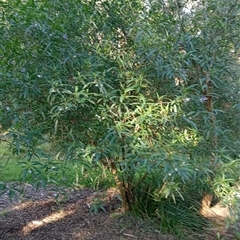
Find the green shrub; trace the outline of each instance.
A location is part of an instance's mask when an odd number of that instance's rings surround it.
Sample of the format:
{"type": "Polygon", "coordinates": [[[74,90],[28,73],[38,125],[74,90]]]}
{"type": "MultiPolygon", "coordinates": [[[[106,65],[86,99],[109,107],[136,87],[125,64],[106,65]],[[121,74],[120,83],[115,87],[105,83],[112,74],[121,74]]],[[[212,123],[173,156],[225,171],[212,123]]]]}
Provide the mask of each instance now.
{"type": "MultiPolygon", "coordinates": [[[[64,176],[70,166],[66,162],[75,159],[80,162],[75,166],[91,171],[93,167],[101,165],[109,174],[110,182],[114,180],[121,193],[123,211],[129,211],[139,186],[148,189],[148,177],[154,178],[153,199],[167,197],[169,202],[188,197],[186,186],[197,184],[201,193],[206,185],[218,196],[224,197],[230,188],[228,183],[236,180],[236,171],[239,167],[239,34],[239,1],[201,1],[191,4],[186,1],[147,1],[136,0],[106,1],[78,1],[64,2],[59,0],[47,1],[11,1],[1,2],[0,37],[0,105],[1,132],[8,130],[13,154],[20,154],[26,177],[30,171],[37,183],[44,186],[48,183],[71,185],[77,175],[75,170],[71,169],[65,182],[64,176]],[[52,144],[54,150],[50,151],[43,148],[44,144],[52,144]],[[63,162],[52,160],[52,155],[59,156],[63,162]],[[157,192],[164,186],[163,191],[157,192]]],[[[101,170],[97,170],[99,176],[91,179],[98,186],[102,175],[101,170]]]]}

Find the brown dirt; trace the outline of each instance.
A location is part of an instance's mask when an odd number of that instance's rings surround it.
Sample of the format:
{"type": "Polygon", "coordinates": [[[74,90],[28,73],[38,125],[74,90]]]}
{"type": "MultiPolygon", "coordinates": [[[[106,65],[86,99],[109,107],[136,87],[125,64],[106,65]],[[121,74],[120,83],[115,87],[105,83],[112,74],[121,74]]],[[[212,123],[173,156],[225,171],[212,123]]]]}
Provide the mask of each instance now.
{"type": "Polygon", "coordinates": [[[56,190],[49,188],[47,190],[41,189],[37,191],[30,185],[24,185],[24,195],[20,196],[19,200],[10,203],[7,195],[0,197],[0,240],[31,240],[29,239],[40,240],[42,239],[47,240],[60,240],[64,239],[73,240],[116,240],[132,240],[136,239],[151,240],[159,239],[166,240],[174,240],[173,236],[163,236],[149,225],[148,229],[142,226],[146,224],[143,220],[133,218],[129,215],[122,216],[119,209],[120,203],[115,189],[109,189],[106,193],[98,192],[88,189],[72,191],[62,191],[60,198],[56,202],[56,190]]]}
{"type": "MultiPolygon", "coordinates": [[[[19,195],[18,201],[10,202],[7,195],[3,195],[0,199],[0,240],[64,240],[130,240],[138,239],[143,240],[176,240],[175,236],[167,235],[163,235],[155,229],[153,225],[150,221],[145,221],[129,215],[122,215],[120,212],[120,202],[116,190],[112,188],[105,192],[100,192],[89,189],[84,189],[73,191],[63,190],[57,199],[58,190],[52,188],[35,190],[31,185],[24,184],[22,186],[24,194],[19,195]]],[[[194,236],[191,239],[217,239],[216,234],[210,231],[206,238],[206,234],[194,236]]],[[[225,239],[237,239],[232,237],[231,233],[227,232],[224,235],[225,239]]]]}

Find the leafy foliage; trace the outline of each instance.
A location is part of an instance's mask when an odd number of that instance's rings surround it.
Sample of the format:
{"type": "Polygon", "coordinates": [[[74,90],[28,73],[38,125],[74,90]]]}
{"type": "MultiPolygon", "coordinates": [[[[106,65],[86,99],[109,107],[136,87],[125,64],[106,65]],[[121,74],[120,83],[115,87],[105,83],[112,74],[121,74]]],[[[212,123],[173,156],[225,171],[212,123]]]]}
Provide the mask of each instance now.
{"type": "Polygon", "coordinates": [[[49,1],[13,1],[1,2],[0,39],[0,75],[1,131],[8,130],[13,152],[26,155],[24,161],[26,172],[30,169],[36,176],[37,185],[44,179],[45,184],[65,169],[51,161],[52,154],[59,155],[67,161],[79,160],[84,164],[94,166],[99,164],[112,174],[121,193],[123,210],[127,211],[138,198],[137,189],[144,184],[148,188],[150,179],[154,187],[151,191],[156,202],[170,196],[175,202],[180,198],[185,199],[185,185],[199,185],[198,192],[212,191],[219,196],[225,196],[229,188],[229,183],[234,184],[238,180],[237,171],[239,167],[239,33],[239,2],[223,0],[220,4],[217,0],[201,1],[143,1],[139,0],[103,1],[78,1],[64,2],[59,0],[49,1]],[[47,156],[42,147],[44,143],[51,143],[54,150],[47,156]],[[43,157],[48,159],[44,162],[40,161],[43,157]]]}

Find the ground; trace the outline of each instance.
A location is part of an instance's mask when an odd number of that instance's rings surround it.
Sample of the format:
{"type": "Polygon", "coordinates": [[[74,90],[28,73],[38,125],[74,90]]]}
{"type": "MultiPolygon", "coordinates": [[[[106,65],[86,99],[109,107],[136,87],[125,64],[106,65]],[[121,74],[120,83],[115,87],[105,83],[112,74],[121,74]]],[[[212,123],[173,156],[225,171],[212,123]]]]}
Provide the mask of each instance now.
{"type": "MultiPolygon", "coordinates": [[[[73,191],[63,190],[58,198],[55,188],[39,189],[37,192],[31,185],[23,184],[23,194],[18,201],[10,202],[7,195],[0,197],[0,240],[28,240],[32,239],[37,240],[60,240],[64,239],[73,240],[132,240],[136,239],[149,240],[161,239],[162,240],[176,240],[177,238],[171,235],[162,235],[154,226],[150,220],[144,220],[133,216],[129,214],[123,216],[120,212],[120,203],[116,189],[110,189],[106,192],[94,191],[90,189],[84,189],[73,191]]],[[[206,233],[198,233],[197,238],[193,235],[193,239],[218,239],[215,232],[209,231],[206,238],[206,233]]],[[[224,233],[224,240],[236,239],[229,231],[224,233]]]]}

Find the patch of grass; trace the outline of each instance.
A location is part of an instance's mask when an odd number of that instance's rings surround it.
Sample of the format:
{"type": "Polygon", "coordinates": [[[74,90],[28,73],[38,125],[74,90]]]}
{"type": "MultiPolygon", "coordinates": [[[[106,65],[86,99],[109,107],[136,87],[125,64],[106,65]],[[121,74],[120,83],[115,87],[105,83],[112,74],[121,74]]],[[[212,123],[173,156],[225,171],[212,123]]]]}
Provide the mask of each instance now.
{"type": "Polygon", "coordinates": [[[9,213],[10,212],[6,210],[1,212],[0,211],[0,215],[2,218],[7,217],[7,216],[9,213]]]}
{"type": "Polygon", "coordinates": [[[0,181],[6,182],[21,181],[21,174],[22,170],[20,166],[19,165],[17,160],[13,158],[11,158],[11,159],[7,161],[6,159],[1,159],[1,164],[2,164],[0,168],[0,181]]]}
{"type": "Polygon", "coordinates": [[[155,212],[159,220],[160,231],[165,233],[169,232],[174,235],[179,237],[179,239],[188,239],[188,237],[191,232],[200,231],[204,229],[207,225],[207,221],[199,214],[199,202],[194,195],[185,196],[184,202],[181,198],[177,199],[176,203],[173,202],[172,199],[164,199],[160,202],[159,202],[155,212]]]}
{"type": "Polygon", "coordinates": [[[160,197],[156,198],[154,195],[154,190],[157,187],[151,185],[148,190],[145,186],[140,187],[142,188],[136,190],[135,195],[137,197],[134,202],[135,203],[133,209],[137,213],[141,213],[142,216],[147,219],[153,219],[157,222],[158,228],[160,232],[166,234],[168,233],[178,237],[178,239],[189,239],[192,233],[200,231],[204,229],[208,224],[207,220],[202,217],[199,212],[200,206],[201,196],[195,191],[188,188],[182,189],[182,194],[183,200],[180,196],[176,196],[174,200],[170,197],[166,198],[164,197],[160,197]]]}
{"type": "MultiPolygon", "coordinates": [[[[77,187],[79,188],[90,187],[94,189],[106,188],[112,186],[113,180],[107,169],[104,168],[100,165],[93,166],[80,160],[72,160],[68,161],[62,160],[53,156],[49,158],[33,158],[30,162],[22,156],[11,156],[11,154],[8,145],[4,142],[0,142],[0,182],[10,182],[19,181],[34,184],[37,186],[43,186],[47,184],[55,184],[60,186],[77,187]]],[[[45,148],[48,146],[44,146],[45,148]]]]}
{"type": "Polygon", "coordinates": [[[8,145],[4,142],[0,142],[0,181],[5,182],[20,181],[21,177],[21,168],[18,163],[19,158],[13,157],[11,156],[10,151],[8,145]]]}
{"type": "Polygon", "coordinates": [[[235,235],[236,240],[240,240],[240,232],[236,232],[235,235]]]}

